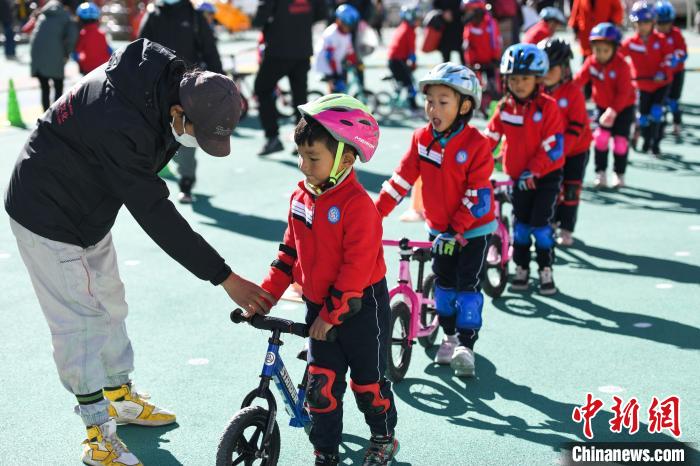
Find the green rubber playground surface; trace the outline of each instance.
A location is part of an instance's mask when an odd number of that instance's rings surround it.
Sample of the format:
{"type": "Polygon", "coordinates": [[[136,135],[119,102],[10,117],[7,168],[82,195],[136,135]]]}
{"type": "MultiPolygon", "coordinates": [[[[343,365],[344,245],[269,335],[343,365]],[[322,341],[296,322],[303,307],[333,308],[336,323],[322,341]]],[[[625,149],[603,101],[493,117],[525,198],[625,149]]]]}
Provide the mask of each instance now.
{"type": "MultiPolygon", "coordinates": [[[[552,297],[510,292],[485,304],[483,329],[477,346],[477,378],[469,380],[456,379],[449,368],[431,363],[436,350],[415,346],[406,380],[394,386],[399,416],[397,435],[401,443],[397,465],[558,465],[563,443],[584,440],[582,424],[572,421],[573,408],[584,404],[588,392],[605,403],[593,422],[594,441],[700,441],[700,391],[697,384],[700,361],[700,81],[700,73],[689,72],[682,101],[687,105],[682,138],[666,137],[661,159],[632,152],[626,189],[593,191],[593,169],[589,164],[574,247],[557,251],[555,278],[561,293],[552,297]],[[681,436],[677,440],[668,430],[650,435],[648,408],[653,396],[661,399],[679,395],[681,436]],[[624,400],[639,399],[639,432],[634,435],[612,433],[609,428],[614,394],[624,400]]],[[[257,385],[269,334],[228,321],[233,305],[223,290],[197,279],[157,248],[123,208],[112,232],[130,309],[127,325],[136,354],[135,384],[158,404],[177,412],[178,424],[160,428],[120,426],[119,434],[145,465],[212,465],[219,437],[246,393],[257,385]]],[[[0,306],[4,322],[0,329],[0,463],[4,465],[79,465],[84,430],[80,419],[72,413],[75,399],[61,386],[54,367],[49,333],[2,209],[0,216],[0,306]]],[[[281,130],[287,150],[261,160],[255,154],[263,142],[256,118],[247,118],[235,133],[232,156],[218,160],[199,153],[197,200],[192,206],[177,206],[184,216],[226,259],[236,272],[258,282],[266,273],[285,227],[287,198],[300,178],[288,136],[293,127],[288,123],[281,130]]],[[[383,123],[379,152],[368,166],[357,166],[361,181],[374,197],[405,151],[413,128],[424,122],[397,116],[383,123]]],[[[346,465],[360,465],[368,433],[351,394],[346,394],[344,450],[346,465]]],[[[311,465],[311,448],[302,430],[286,426],[288,418],[282,410],[279,416],[282,444],[280,466],[311,465]]],[[[0,128],[0,183],[4,190],[16,157],[29,132],[0,128]]],[[[403,204],[385,222],[385,238],[425,239],[423,225],[398,222],[403,204]]],[[[304,368],[294,357],[304,341],[287,336],[281,353],[296,384],[304,368]]],[[[281,302],[273,314],[302,321],[304,311],[299,303],[281,302]]],[[[686,34],[691,49],[689,67],[699,67],[700,36],[686,34]]],[[[390,248],[386,252],[389,282],[395,282],[399,257],[390,248]]],[[[379,79],[385,71],[369,67],[367,83],[372,90],[387,87],[379,79]]],[[[421,64],[437,64],[438,56],[426,56],[421,64]]],[[[381,49],[369,64],[382,63],[381,49]]],[[[176,183],[168,181],[175,201],[176,183]]]]}

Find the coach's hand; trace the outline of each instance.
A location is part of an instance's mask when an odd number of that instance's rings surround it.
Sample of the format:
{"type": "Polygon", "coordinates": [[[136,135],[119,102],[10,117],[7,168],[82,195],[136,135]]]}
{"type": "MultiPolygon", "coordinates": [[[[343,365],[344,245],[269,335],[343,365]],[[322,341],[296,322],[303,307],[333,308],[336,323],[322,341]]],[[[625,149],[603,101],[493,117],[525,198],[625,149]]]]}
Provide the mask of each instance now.
{"type": "Polygon", "coordinates": [[[244,310],[246,319],[256,313],[264,315],[268,313],[275,300],[270,294],[257,285],[243,278],[232,272],[221,285],[224,287],[230,298],[244,310]]]}

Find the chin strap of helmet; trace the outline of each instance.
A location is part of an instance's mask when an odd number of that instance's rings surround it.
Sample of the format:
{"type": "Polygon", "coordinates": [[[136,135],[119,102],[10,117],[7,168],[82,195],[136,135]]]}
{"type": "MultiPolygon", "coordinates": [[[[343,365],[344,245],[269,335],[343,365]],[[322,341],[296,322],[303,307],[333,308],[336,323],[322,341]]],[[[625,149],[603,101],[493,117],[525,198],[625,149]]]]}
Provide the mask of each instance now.
{"type": "Polygon", "coordinates": [[[340,140],[336,152],[334,162],[329,177],[318,189],[319,193],[324,191],[336,185],[338,181],[342,176],[345,172],[345,169],[339,172],[338,171],[339,166],[342,159],[345,143],[340,140]]]}

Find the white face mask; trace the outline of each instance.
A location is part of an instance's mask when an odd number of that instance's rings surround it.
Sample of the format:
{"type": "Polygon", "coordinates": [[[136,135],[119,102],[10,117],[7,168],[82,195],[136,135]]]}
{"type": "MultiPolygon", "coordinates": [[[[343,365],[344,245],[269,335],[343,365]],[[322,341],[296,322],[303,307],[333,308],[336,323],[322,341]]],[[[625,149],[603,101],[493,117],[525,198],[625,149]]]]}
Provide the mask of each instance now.
{"type": "Polygon", "coordinates": [[[174,137],[177,142],[186,147],[193,148],[199,148],[199,145],[195,137],[189,134],[185,130],[185,116],[183,113],[182,118],[183,134],[179,136],[173,125],[173,122],[171,122],[171,130],[174,137]]]}

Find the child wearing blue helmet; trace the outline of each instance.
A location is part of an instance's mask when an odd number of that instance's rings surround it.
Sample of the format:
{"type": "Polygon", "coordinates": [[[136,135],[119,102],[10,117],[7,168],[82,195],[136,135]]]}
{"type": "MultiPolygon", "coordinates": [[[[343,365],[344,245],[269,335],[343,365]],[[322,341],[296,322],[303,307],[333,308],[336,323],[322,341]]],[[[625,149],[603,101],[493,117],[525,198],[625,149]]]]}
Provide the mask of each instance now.
{"type": "Polygon", "coordinates": [[[683,88],[685,71],[684,64],[688,56],[686,43],[680,29],[673,24],[676,14],[673,6],[668,0],[660,0],[654,6],[657,18],[656,23],[656,30],[664,36],[667,43],[672,49],[671,67],[672,79],[666,103],[667,108],[673,114],[673,133],[676,137],[680,135],[682,119],[679,103],[683,88]]]}
{"type": "Polygon", "coordinates": [[[533,44],[515,44],[506,49],[500,64],[500,71],[506,80],[506,93],[488,124],[486,132],[491,139],[493,148],[504,138],[502,149],[504,170],[514,181],[512,201],[515,219],[513,235],[513,258],[516,265],[516,272],[512,285],[513,290],[526,291],[529,287],[529,272],[531,238],[534,237],[540,278],[539,291],[543,296],[557,293],[553,278],[554,244],[553,220],[563,175],[564,155],[563,118],[555,100],[544,93],[542,82],[549,68],[548,55],[533,44]]]}
{"type": "Polygon", "coordinates": [[[99,29],[100,8],[93,2],[85,2],[80,4],[76,10],[76,14],[80,20],[81,28],[73,56],[78,63],[81,73],[86,74],[106,62],[107,62],[113,50],[108,45],[105,33],[99,29]]]}
{"type": "Polygon", "coordinates": [[[344,93],[347,89],[347,64],[357,65],[358,61],[353,45],[352,32],[357,26],[360,20],[360,14],[354,6],[347,4],[342,4],[335,9],[336,20],[323,31],[323,44],[315,58],[315,69],[323,76],[323,80],[328,81],[330,93],[344,93]]]}

